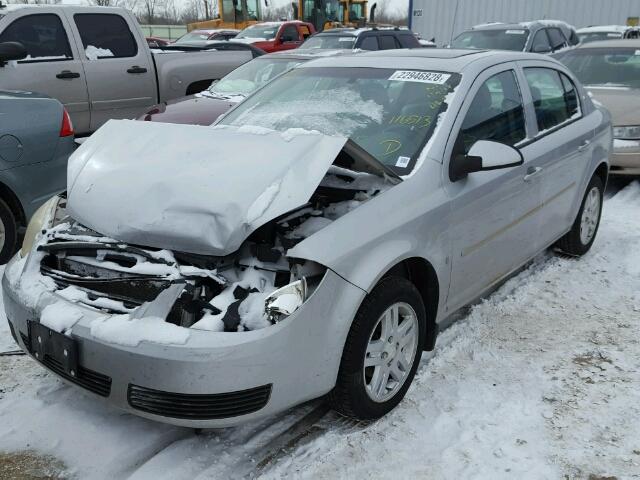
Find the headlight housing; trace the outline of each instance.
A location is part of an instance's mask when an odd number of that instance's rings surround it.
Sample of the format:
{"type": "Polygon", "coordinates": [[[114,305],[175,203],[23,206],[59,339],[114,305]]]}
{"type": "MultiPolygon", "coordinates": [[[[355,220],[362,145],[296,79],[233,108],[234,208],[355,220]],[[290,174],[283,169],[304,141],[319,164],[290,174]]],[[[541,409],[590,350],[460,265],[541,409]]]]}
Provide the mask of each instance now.
{"type": "Polygon", "coordinates": [[[640,139],[640,126],[619,126],[613,128],[613,134],[614,138],[621,139],[640,139]]]}
{"type": "Polygon", "coordinates": [[[265,313],[271,322],[275,323],[285,318],[293,313],[306,301],[308,294],[308,288],[306,278],[303,278],[278,289],[268,296],[265,300],[265,313]]]}
{"type": "Polygon", "coordinates": [[[48,229],[52,226],[55,214],[60,200],[60,196],[55,196],[44,204],[35,212],[30,221],[26,230],[22,246],[20,250],[20,256],[25,257],[32,249],[36,241],[42,233],[42,230],[48,229]]]}

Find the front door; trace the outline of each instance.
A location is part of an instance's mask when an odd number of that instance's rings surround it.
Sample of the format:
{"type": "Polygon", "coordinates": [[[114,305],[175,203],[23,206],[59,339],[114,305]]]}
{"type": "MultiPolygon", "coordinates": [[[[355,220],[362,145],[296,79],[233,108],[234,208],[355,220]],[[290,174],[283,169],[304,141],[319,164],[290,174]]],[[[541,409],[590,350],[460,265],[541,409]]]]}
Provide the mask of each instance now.
{"type": "MultiPolygon", "coordinates": [[[[532,158],[526,148],[521,150],[524,161],[523,165],[502,169],[471,173],[464,179],[452,182],[448,176],[444,179],[445,187],[452,198],[451,228],[452,248],[452,271],[447,307],[452,311],[471,301],[535,253],[535,238],[537,226],[537,209],[540,197],[540,182],[525,179],[532,158]]],[[[523,102],[515,70],[499,66],[487,71],[476,80],[456,122],[448,149],[449,162],[456,153],[466,154],[477,140],[489,140],[517,147],[528,138],[523,102]]]]}
{"type": "MultiPolygon", "coordinates": [[[[26,47],[28,55],[26,59],[10,63],[0,68],[0,88],[11,90],[24,90],[42,93],[61,101],[69,113],[76,131],[80,133],[88,131],[90,126],[90,113],[85,75],[82,62],[65,18],[53,13],[32,13],[19,16],[6,25],[0,20],[0,42],[16,41],[26,47]]],[[[36,9],[24,9],[30,11],[36,9]]]]}
{"type": "Polygon", "coordinates": [[[146,50],[146,45],[139,47],[127,21],[121,15],[101,13],[73,13],[68,20],[76,24],[79,37],[77,42],[82,51],[91,108],[91,129],[96,130],[110,118],[135,118],[157,102],[155,71],[146,50]]]}
{"type": "Polygon", "coordinates": [[[298,30],[294,24],[290,24],[282,27],[280,30],[275,42],[274,51],[280,51],[294,49],[300,46],[302,42],[301,36],[298,30]]]}

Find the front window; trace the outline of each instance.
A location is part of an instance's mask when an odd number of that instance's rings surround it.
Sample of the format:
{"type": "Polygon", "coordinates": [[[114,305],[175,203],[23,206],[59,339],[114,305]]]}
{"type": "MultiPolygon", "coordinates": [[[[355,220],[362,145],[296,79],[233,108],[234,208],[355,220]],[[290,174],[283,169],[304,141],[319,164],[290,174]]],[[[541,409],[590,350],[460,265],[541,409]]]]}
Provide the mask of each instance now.
{"type": "Polygon", "coordinates": [[[35,14],[21,17],[13,21],[0,36],[0,42],[8,42],[13,41],[21,43],[27,51],[28,56],[25,61],[51,61],[72,59],[72,55],[67,35],[59,17],[54,14],[35,14]]]}
{"type": "Polygon", "coordinates": [[[273,40],[276,36],[279,26],[277,25],[259,24],[250,26],[241,31],[236,37],[237,38],[261,39],[268,40],[273,40]]]}
{"type": "Polygon", "coordinates": [[[302,68],[293,70],[275,80],[253,95],[224,117],[220,124],[239,126],[245,125],[258,126],[283,131],[294,128],[319,131],[327,135],[348,137],[382,163],[402,174],[408,174],[413,168],[420,152],[435,130],[439,115],[447,109],[447,95],[453,91],[460,79],[460,75],[440,72],[408,71],[377,68],[302,68]]]}
{"type": "Polygon", "coordinates": [[[633,48],[617,48],[578,49],[570,51],[559,59],[576,75],[582,84],[592,86],[605,86],[631,88],[635,89],[640,88],[640,50],[633,48]]]}
{"type": "Polygon", "coordinates": [[[523,51],[529,34],[529,30],[518,28],[504,30],[500,29],[474,30],[464,32],[454,39],[451,45],[452,48],[487,49],[492,49],[518,51],[523,51]]]}
{"type": "Polygon", "coordinates": [[[526,135],[524,111],[523,104],[514,71],[506,71],[492,76],[482,84],[476,94],[463,123],[461,133],[465,153],[468,153],[473,144],[479,140],[490,140],[513,146],[525,139],[526,135]]]}
{"type": "Polygon", "coordinates": [[[319,49],[352,49],[354,45],[356,38],[355,36],[345,35],[317,35],[310,38],[303,44],[302,48],[319,49]]]}
{"type": "Polygon", "coordinates": [[[207,91],[203,92],[205,96],[212,96],[218,98],[224,98],[237,95],[246,96],[273,79],[277,76],[299,65],[303,61],[297,60],[258,58],[239,67],[227,75],[219,81],[211,85],[207,91]]]}
{"type": "Polygon", "coordinates": [[[364,5],[361,3],[352,3],[349,7],[349,22],[356,22],[360,20],[364,20],[364,5]]]}

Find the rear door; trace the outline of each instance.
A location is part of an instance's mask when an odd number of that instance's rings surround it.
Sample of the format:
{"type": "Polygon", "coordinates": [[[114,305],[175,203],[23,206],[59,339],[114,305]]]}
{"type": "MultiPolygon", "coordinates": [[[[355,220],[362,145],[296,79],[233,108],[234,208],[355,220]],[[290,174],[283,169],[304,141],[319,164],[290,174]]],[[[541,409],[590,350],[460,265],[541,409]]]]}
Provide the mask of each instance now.
{"type": "Polygon", "coordinates": [[[90,114],[85,74],[80,54],[73,39],[72,31],[65,17],[46,9],[38,9],[38,13],[32,13],[36,9],[26,9],[15,16],[6,17],[0,20],[0,42],[17,41],[25,46],[29,55],[27,59],[11,63],[0,68],[0,88],[12,90],[27,90],[45,94],[59,100],[69,112],[77,132],[81,134],[90,130],[90,114]]]}
{"type": "Polygon", "coordinates": [[[140,46],[133,32],[135,26],[130,25],[124,17],[117,14],[71,12],[68,19],[77,27],[77,43],[82,54],[87,82],[91,113],[91,129],[95,130],[110,118],[134,118],[156,103],[157,96],[155,74],[146,45],[140,46]]]}
{"type": "Polygon", "coordinates": [[[573,222],[575,213],[575,203],[582,193],[578,191],[593,153],[592,140],[597,123],[596,114],[584,115],[580,99],[575,86],[572,81],[565,73],[552,67],[547,62],[520,62],[523,67],[524,82],[531,98],[532,123],[535,133],[527,147],[535,157],[536,174],[542,186],[542,196],[539,232],[537,236],[539,249],[548,246],[568,230],[573,222]]]}

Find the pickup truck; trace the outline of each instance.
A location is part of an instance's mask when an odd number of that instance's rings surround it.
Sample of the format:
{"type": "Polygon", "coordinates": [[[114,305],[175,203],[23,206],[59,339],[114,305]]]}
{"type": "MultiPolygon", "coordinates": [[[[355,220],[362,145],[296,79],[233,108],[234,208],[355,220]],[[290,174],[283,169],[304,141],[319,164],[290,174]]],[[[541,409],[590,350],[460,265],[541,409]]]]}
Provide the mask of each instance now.
{"type": "Polygon", "coordinates": [[[7,90],[27,90],[42,93],[59,100],[70,114],[77,135],[89,134],[111,118],[135,118],[156,104],[204,90],[215,80],[219,79],[254,56],[251,51],[215,50],[197,51],[151,50],[133,14],[123,8],[68,5],[3,5],[0,1],[0,45],[6,42],[19,42],[25,50],[21,59],[9,61],[0,60],[0,88],[7,90]]]}
{"type": "Polygon", "coordinates": [[[262,50],[268,53],[276,52],[298,48],[306,39],[315,33],[315,29],[313,24],[295,20],[290,21],[264,22],[248,26],[232,39],[237,42],[249,43],[262,50]]]}

